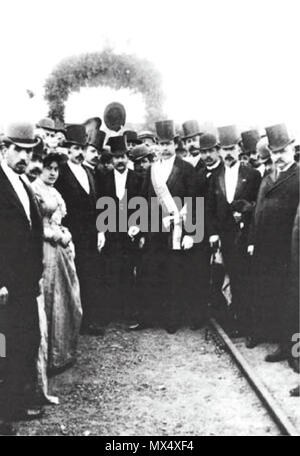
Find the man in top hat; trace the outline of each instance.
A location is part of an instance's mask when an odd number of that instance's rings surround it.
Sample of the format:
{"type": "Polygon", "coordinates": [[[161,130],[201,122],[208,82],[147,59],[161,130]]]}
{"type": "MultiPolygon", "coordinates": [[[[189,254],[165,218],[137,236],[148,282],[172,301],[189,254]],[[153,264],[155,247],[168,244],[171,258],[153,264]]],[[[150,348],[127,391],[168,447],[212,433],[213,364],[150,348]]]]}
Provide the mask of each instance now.
{"type": "Polygon", "coordinates": [[[255,271],[253,301],[255,308],[253,331],[256,341],[275,339],[279,342],[279,349],[265,359],[270,362],[280,361],[289,357],[288,342],[286,332],[291,323],[287,321],[287,297],[289,293],[289,276],[290,254],[293,226],[299,201],[299,169],[294,160],[293,140],[289,134],[284,123],[267,128],[268,145],[274,165],[274,170],[263,179],[257,201],[254,220],[254,227],[248,252],[253,255],[253,267],[255,271]]]}
{"type": "Polygon", "coordinates": [[[123,135],[124,135],[126,142],[128,151],[130,151],[136,146],[142,144],[141,138],[140,140],[138,137],[137,132],[136,132],[132,130],[126,130],[123,135]]]}
{"type": "Polygon", "coordinates": [[[257,143],[260,139],[260,135],[257,129],[250,130],[241,132],[241,140],[240,144],[241,150],[239,158],[243,164],[249,164],[255,168],[257,168],[259,165],[257,158],[258,154],[256,148],[257,143]]]}
{"type": "Polygon", "coordinates": [[[257,164],[255,167],[260,173],[263,179],[263,177],[264,177],[271,172],[273,168],[273,164],[271,156],[271,152],[268,146],[268,141],[267,137],[262,137],[258,142],[256,146],[257,154],[257,161],[256,159],[257,164]]]}
{"type": "Polygon", "coordinates": [[[87,142],[85,152],[85,156],[83,164],[91,173],[95,177],[96,170],[99,160],[103,146],[106,134],[100,130],[93,130],[87,138],[87,142]]]}
{"type": "Polygon", "coordinates": [[[144,258],[144,269],[143,284],[145,291],[145,296],[142,321],[143,324],[156,324],[162,322],[170,333],[174,333],[182,322],[182,317],[186,303],[189,298],[190,288],[185,270],[188,264],[187,251],[193,247],[193,233],[188,232],[183,222],[185,220],[194,220],[193,206],[186,207],[184,198],[189,197],[193,202],[195,198],[195,172],[193,167],[188,163],[177,157],[175,151],[175,130],[173,121],[168,120],[156,122],[156,127],[160,150],[159,159],[153,163],[147,174],[144,193],[149,203],[149,213],[148,246],[144,258]],[[151,205],[155,201],[160,212],[160,217],[158,231],[152,230],[152,217],[153,213],[151,205]]]}
{"type": "Polygon", "coordinates": [[[0,166],[0,183],[1,187],[0,198],[0,286],[1,332],[5,335],[7,360],[1,394],[0,434],[14,432],[9,423],[13,421],[37,418],[41,417],[41,409],[28,410],[33,405],[36,376],[36,367],[40,338],[37,301],[35,300],[40,293],[39,282],[42,276],[43,268],[43,231],[41,219],[36,200],[30,188],[23,179],[24,174],[34,148],[37,144],[34,134],[33,125],[26,123],[16,123],[9,126],[4,139],[3,156],[0,166]]]}
{"type": "Polygon", "coordinates": [[[89,170],[83,166],[86,148],[86,133],[84,125],[68,125],[66,129],[66,146],[69,152],[69,160],[62,168],[58,179],[55,185],[57,189],[61,194],[66,204],[67,212],[64,222],[71,232],[76,252],[75,262],[80,283],[83,312],[82,332],[93,335],[98,335],[102,334],[102,330],[95,322],[97,310],[96,306],[95,297],[94,281],[91,281],[92,271],[95,255],[97,255],[96,205],[96,195],[94,179],[89,170]]]}
{"type": "Polygon", "coordinates": [[[153,132],[144,130],[146,131],[141,131],[138,135],[138,139],[142,141],[142,143],[146,145],[147,147],[151,147],[155,145],[157,142],[155,134],[153,132]]]}
{"type": "Polygon", "coordinates": [[[188,151],[190,155],[186,160],[192,164],[197,172],[204,166],[203,162],[200,155],[200,142],[199,144],[201,134],[199,125],[196,120],[185,121],[182,126],[183,130],[183,135],[182,140],[184,145],[188,151]]]}
{"type": "Polygon", "coordinates": [[[234,330],[239,330],[240,334],[247,332],[248,321],[247,308],[247,275],[248,271],[247,242],[249,227],[256,200],[261,178],[259,172],[248,166],[241,166],[238,159],[240,151],[239,144],[240,139],[236,126],[219,127],[219,139],[221,147],[221,155],[225,165],[216,176],[211,179],[207,200],[207,225],[210,243],[212,245],[220,244],[224,259],[226,269],[229,274],[232,294],[232,302],[231,307],[234,330]]]}
{"type": "Polygon", "coordinates": [[[132,198],[138,195],[139,183],[137,175],[130,169],[128,169],[128,152],[124,136],[116,136],[110,138],[110,142],[112,162],[114,169],[101,176],[97,175],[98,179],[97,185],[98,193],[98,201],[97,205],[100,209],[98,216],[101,218],[103,211],[106,207],[104,203],[100,204],[102,198],[109,199],[113,206],[113,214],[115,225],[112,229],[102,231],[97,221],[97,227],[99,231],[98,240],[98,248],[102,256],[105,263],[105,278],[107,290],[106,309],[103,309],[102,316],[108,322],[117,319],[132,319],[135,311],[135,299],[132,291],[133,285],[134,251],[136,246],[135,239],[139,234],[139,229],[135,226],[128,225],[132,209],[128,209],[128,204],[132,198]]]}

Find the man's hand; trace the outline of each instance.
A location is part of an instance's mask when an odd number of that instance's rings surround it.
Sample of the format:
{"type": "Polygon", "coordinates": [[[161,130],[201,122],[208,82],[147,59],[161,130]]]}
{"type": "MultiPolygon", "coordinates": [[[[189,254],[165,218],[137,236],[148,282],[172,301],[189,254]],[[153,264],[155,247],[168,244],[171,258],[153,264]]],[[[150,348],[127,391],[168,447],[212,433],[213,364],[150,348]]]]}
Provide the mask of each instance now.
{"type": "Polygon", "coordinates": [[[99,234],[98,232],[97,248],[99,253],[100,253],[105,244],[105,236],[104,232],[100,232],[99,234]]]}
{"type": "Polygon", "coordinates": [[[248,245],[247,252],[250,256],[253,256],[254,252],[254,245],[248,245]]]}
{"type": "Polygon", "coordinates": [[[182,247],[184,250],[188,250],[192,248],[194,243],[193,238],[191,236],[185,235],[183,238],[182,243],[182,247]]]}
{"type": "Polygon", "coordinates": [[[209,238],[209,242],[211,247],[213,247],[218,243],[220,246],[220,239],[219,235],[211,235],[209,238]]]}
{"type": "Polygon", "coordinates": [[[234,212],[233,215],[235,222],[237,223],[241,222],[242,218],[242,213],[238,212],[234,212]]]}
{"type": "Polygon", "coordinates": [[[128,235],[132,240],[140,231],[140,229],[136,226],[130,226],[128,231],[128,235]]]}
{"type": "Polygon", "coordinates": [[[0,289],[0,306],[4,306],[7,305],[8,299],[9,294],[7,288],[5,286],[0,289]]]}

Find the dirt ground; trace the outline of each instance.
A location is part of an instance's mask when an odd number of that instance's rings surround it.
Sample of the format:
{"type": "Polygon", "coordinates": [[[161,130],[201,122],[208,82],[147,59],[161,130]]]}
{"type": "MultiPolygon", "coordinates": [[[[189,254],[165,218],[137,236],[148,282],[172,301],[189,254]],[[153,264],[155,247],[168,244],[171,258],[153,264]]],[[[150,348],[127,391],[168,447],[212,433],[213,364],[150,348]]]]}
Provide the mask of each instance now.
{"type": "Polygon", "coordinates": [[[198,436],[210,435],[229,436],[280,435],[279,431],[227,354],[218,355],[212,341],[205,340],[205,330],[194,332],[188,329],[183,329],[171,336],[161,329],[152,329],[135,332],[127,332],[119,326],[113,326],[108,329],[104,337],[81,337],[78,350],[78,361],[74,367],[51,380],[51,392],[59,396],[61,405],[46,407],[46,416],[40,421],[19,424],[19,435],[66,435],[137,436],[198,436]]]}

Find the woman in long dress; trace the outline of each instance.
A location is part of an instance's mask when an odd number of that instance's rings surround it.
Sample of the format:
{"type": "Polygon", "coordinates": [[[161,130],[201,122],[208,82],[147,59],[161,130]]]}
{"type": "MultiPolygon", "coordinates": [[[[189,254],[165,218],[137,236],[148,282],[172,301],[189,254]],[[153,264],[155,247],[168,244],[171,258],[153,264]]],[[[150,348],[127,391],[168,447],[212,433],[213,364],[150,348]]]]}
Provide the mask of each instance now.
{"type": "Polygon", "coordinates": [[[44,262],[43,291],[48,327],[48,371],[53,372],[64,369],[73,364],[76,358],[76,351],[82,315],[79,284],[74,261],[75,255],[71,235],[67,228],[63,227],[61,223],[66,214],[66,206],[59,192],[53,187],[59,175],[60,155],[56,153],[49,153],[44,160],[44,168],[42,174],[32,185],[34,191],[37,197],[43,218],[44,232],[44,262]]]}

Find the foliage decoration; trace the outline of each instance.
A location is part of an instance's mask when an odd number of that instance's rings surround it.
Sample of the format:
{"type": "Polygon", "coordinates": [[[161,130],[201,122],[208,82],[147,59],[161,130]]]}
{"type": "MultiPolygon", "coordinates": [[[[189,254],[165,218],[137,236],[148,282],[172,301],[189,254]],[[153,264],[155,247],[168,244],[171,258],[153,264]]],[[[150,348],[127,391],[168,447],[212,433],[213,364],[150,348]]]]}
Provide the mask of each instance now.
{"type": "Polygon", "coordinates": [[[159,73],[154,67],[152,63],[145,59],[141,59],[133,55],[125,54],[115,54],[112,49],[105,49],[104,51],[84,54],[63,59],[54,69],[46,81],[45,86],[45,98],[49,105],[49,116],[62,122],[64,118],[65,104],[70,94],[75,91],[79,91],[83,87],[91,87],[106,86],[117,90],[125,87],[135,93],[141,93],[145,101],[146,115],[146,122],[145,126],[152,127],[155,120],[162,118],[162,107],[163,95],[161,87],[161,78],[159,73]]]}

